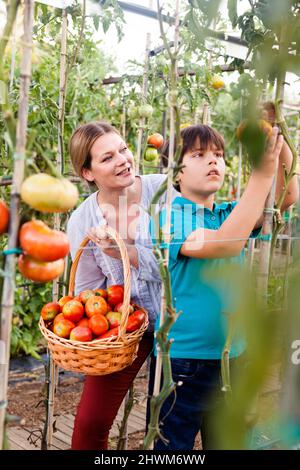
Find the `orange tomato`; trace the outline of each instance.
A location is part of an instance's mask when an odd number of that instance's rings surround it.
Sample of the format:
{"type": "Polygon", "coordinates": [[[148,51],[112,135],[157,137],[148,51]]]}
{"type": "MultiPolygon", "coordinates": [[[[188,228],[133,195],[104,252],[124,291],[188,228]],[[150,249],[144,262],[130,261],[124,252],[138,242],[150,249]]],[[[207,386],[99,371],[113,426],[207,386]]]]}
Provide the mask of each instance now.
{"type": "Polygon", "coordinates": [[[54,302],[51,302],[44,305],[41,311],[41,315],[44,320],[47,321],[52,321],[60,311],[60,306],[58,303],[54,302]]]}
{"type": "Polygon", "coordinates": [[[98,336],[104,333],[109,329],[109,325],[108,321],[104,315],[100,314],[95,314],[90,318],[89,323],[89,327],[92,331],[94,335],[98,336]]]}
{"type": "Polygon", "coordinates": [[[92,316],[96,314],[100,314],[104,315],[107,313],[108,309],[107,303],[103,297],[96,295],[88,299],[85,305],[85,309],[87,317],[91,318],[92,316]]]}
{"type": "Polygon", "coordinates": [[[65,304],[63,307],[62,312],[65,318],[74,322],[77,322],[83,317],[84,313],[84,308],[82,304],[78,301],[73,299],[65,304]]]}
{"type": "Polygon", "coordinates": [[[57,336],[68,339],[73,328],[75,328],[75,323],[69,320],[64,318],[65,319],[58,320],[55,324],[54,322],[53,331],[57,336]]]}

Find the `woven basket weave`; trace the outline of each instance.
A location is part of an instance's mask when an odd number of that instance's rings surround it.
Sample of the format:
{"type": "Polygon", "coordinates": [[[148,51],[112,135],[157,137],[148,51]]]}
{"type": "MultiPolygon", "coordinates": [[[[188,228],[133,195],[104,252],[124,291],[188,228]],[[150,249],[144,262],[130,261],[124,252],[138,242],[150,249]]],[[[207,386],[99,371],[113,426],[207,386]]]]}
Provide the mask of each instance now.
{"type": "MultiPolygon", "coordinates": [[[[48,344],[54,362],[59,366],[64,369],[89,375],[104,375],[113,373],[121,370],[132,364],[137,355],[140,340],[147,329],[149,324],[147,311],[139,306],[138,309],[143,310],[146,314],[146,318],[142,326],[137,330],[131,333],[126,333],[126,325],[129,314],[131,283],[130,262],[125,244],[116,231],[110,227],[106,226],[107,234],[114,239],[120,250],[124,273],[124,297],[122,311],[122,316],[120,324],[118,337],[95,340],[88,342],[82,342],[61,338],[47,328],[42,317],[40,316],[39,327],[48,344]]],[[[71,268],[68,295],[73,296],[74,290],[77,267],[84,248],[90,240],[86,237],[81,244],[76,254],[71,268]]]]}

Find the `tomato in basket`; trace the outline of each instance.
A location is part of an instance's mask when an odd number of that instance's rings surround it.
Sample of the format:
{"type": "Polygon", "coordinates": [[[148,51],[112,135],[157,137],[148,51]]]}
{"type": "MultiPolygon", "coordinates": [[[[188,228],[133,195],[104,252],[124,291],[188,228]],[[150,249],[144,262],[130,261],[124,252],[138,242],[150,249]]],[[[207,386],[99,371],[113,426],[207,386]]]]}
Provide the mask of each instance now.
{"type": "Polygon", "coordinates": [[[117,305],[118,304],[123,302],[124,292],[124,287],[121,285],[113,285],[107,288],[107,300],[109,304],[113,307],[117,305]]]}
{"type": "Polygon", "coordinates": [[[92,331],[94,335],[98,336],[104,333],[109,329],[109,325],[108,321],[104,315],[100,314],[95,314],[90,318],[89,323],[89,327],[92,331]]]}
{"type": "Polygon", "coordinates": [[[129,317],[127,321],[126,328],[126,332],[131,332],[135,331],[141,327],[145,320],[145,312],[141,310],[136,310],[136,311],[132,313],[129,317]]]}
{"type": "Polygon", "coordinates": [[[83,317],[84,313],[84,306],[79,301],[75,300],[71,300],[65,304],[62,310],[62,312],[65,318],[74,322],[77,322],[83,317]]]}
{"type": "Polygon", "coordinates": [[[85,309],[87,317],[91,318],[92,316],[96,314],[100,314],[105,315],[108,311],[108,307],[106,302],[104,298],[103,297],[94,295],[93,297],[89,298],[85,305],[85,309]]]}
{"type": "Polygon", "coordinates": [[[77,327],[73,328],[70,334],[70,340],[85,342],[91,341],[93,337],[92,331],[89,327],[83,326],[75,326],[77,327]]]}

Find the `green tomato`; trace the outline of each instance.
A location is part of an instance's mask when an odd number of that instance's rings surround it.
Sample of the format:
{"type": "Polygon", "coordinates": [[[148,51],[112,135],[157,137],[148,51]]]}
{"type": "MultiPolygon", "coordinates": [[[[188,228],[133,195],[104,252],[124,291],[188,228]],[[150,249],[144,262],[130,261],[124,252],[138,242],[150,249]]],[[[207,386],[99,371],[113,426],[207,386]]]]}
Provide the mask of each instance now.
{"type": "Polygon", "coordinates": [[[139,117],[142,118],[149,118],[152,116],[153,112],[153,108],[151,105],[147,104],[142,104],[144,105],[139,106],[138,111],[139,117]]]}
{"type": "Polygon", "coordinates": [[[148,162],[153,162],[158,159],[158,152],[156,148],[152,147],[147,147],[147,148],[144,155],[144,160],[148,162]]]}
{"type": "Polygon", "coordinates": [[[131,104],[133,105],[130,105],[127,111],[127,114],[130,119],[136,119],[138,116],[138,109],[135,105],[131,104]]]}

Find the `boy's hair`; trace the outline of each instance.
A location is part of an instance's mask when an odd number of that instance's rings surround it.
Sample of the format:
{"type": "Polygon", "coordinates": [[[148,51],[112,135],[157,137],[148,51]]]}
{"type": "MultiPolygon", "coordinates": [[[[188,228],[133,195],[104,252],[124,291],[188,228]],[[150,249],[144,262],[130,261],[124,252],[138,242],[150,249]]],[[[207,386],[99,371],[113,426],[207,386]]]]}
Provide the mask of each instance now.
{"type": "MultiPolygon", "coordinates": [[[[195,149],[195,143],[199,138],[201,151],[210,148],[213,144],[218,150],[222,150],[225,158],[225,150],[224,139],[220,133],[214,129],[207,125],[198,124],[200,125],[195,125],[189,126],[181,130],[182,146],[178,162],[177,162],[179,166],[182,163],[183,157],[187,151],[195,149]]],[[[167,167],[168,163],[169,145],[169,141],[166,141],[162,148],[161,153],[161,158],[163,166],[167,167]]],[[[176,190],[180,191],[180,188],[178,184],[173,184],[176,190]]],[[[174,154],[176,153],[177,143],[175,138],[174,154]]]]}

